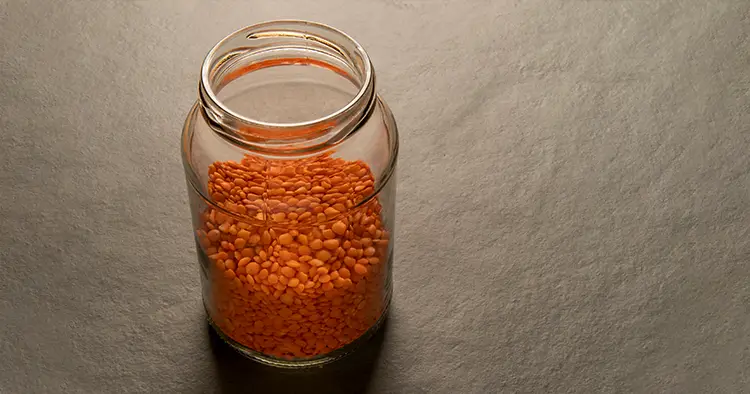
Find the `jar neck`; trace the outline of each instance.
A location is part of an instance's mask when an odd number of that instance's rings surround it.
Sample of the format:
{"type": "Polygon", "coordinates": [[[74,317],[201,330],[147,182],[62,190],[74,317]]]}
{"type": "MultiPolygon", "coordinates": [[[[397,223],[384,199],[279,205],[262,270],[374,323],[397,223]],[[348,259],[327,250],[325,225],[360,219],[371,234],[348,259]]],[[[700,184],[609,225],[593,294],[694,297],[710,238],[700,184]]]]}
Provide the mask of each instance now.
{"type": "MultiPolygon", "coordinates": [[[[269,155],[290,155],[309,154],[329,148],[344,140],[368,118],[376,103],[374,71],[368,56],[362,47],[347,34],[325,25],[311,22],[290,20],[268,22],[246,27],[231,34],[217,44],[207,55],[202,66],[199,90],[201,109],[203,116],[214,131],[231,142],[248,150],[269,155]],[[249,75],[273,68],[285,66],[310,66],[335,73],[335,77],[344,78],[353,85],[352,96],[348,103],[338,106],[319,116],[288,122],[275,122],[262,119],[262,114],[231,107],[221,92],[249,75]]],[[[268,106],[285,105],[269,99],[268,106]]],[[[315,95],[306,101],[314,105],[315,95]]],[[[251,87],[245,93],[254,94],[251,87]]]]}

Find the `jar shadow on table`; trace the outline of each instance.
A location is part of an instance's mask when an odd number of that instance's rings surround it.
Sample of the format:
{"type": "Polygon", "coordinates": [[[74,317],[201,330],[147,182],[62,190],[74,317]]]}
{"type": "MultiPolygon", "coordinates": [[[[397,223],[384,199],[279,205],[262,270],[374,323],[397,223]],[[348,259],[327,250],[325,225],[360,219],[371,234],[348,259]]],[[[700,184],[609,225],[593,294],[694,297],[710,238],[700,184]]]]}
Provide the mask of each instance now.
{"type": "Polygon", "coordinates": [[[388,317],[377,332],[367,341],[343,358],[322,366],[298,369],[286,369],[267,366],[248,359],[234,350],[219,337],[211,327],[207,325],[209,339],[217,370],[217,376],[220,392],[228,394],[241,393],[366,393],[382,347],[383,342],[388,330],[388,317]]]}

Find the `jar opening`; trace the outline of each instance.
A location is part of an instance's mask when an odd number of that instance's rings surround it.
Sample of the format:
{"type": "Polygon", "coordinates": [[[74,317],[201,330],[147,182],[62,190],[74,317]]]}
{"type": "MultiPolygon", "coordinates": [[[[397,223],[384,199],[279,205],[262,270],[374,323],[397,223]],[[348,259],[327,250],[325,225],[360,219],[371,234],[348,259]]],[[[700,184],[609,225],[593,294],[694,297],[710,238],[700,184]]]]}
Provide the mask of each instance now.
{"type": "Polygon", "coordinates": [[[274,21],[246,27],[230,35],[217,44],[206,57],[201,70],[200,95],[203,115],[214,130],[231,141],[247,149],[267,153],[305,153],[326,148],[346,138],[368,114],[375,102],[374,73],[369,59],[363,48],[349,36],[329,26],[305,21],[274,21]]]}

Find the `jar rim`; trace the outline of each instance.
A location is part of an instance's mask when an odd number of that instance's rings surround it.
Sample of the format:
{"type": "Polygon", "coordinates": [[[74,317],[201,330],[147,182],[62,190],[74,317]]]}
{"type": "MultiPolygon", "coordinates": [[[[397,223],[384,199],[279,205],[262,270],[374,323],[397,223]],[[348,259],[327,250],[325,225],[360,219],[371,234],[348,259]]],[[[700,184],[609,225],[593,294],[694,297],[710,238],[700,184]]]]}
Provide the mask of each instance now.
{"type": "MultiPolygon", "coordinates": [[[[288,147],[281,149],[273,149],[286,144],[295,139],[318,140],[310,145],[332,145],[344,138],[355,129],[359,119],[372,107],[376,95],[374,88],[375,80],[373,66],[364,48],[354,39],[342,31],[325,24],[305,20],[286,19],[263,22],[244,27],[228,35],[218,42],[207,54],[202,64],[199,94],[203,106],[204,114],[213,123],[222,126],[220,132],[231,140],[253,150],[279,153],[294,151],[298,153],[312,150],[310,146],[303,149],[293,149],[288,147]],[[287,37],[313,41],[318,45],[323,45],[341,56],[353,70],[361,75],[358,91],[347,104],[332,113],[308,121],[284,123],[262,121],[233,110],[218,98],[213,75],[226,61],[222,57],[231,54],[232,41],[238,39],[268,38],[271,37],[287,37]],[[347,56],[346,49],[352,50],[354,55],[362,61],[356,62],[347,56]]],[[[306,63],[324,67],[341,74],[346,72],[331,65],[326,65],[307,59],[306,63]]]]}

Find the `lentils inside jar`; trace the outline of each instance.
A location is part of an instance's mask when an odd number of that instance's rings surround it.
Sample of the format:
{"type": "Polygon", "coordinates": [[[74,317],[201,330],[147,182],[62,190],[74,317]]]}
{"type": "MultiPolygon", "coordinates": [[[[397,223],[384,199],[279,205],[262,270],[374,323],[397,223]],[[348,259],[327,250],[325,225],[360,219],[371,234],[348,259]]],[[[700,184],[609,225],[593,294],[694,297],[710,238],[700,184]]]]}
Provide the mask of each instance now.
{"type": "Polygon", "coordinates": [[[198,239],[210,262],[209,277],[211,284],[207,304],[212,320],[231,339],[255,351],[286,359],[316,357],[343,347],[361,336],[378,321],[383,312],[389,235],[382,222],[380,203],[376,197],[362,204],[374,191],[375,181],[369,166],[361,161],[349,161],[326,154],[302,160],[268,160],[247,155],[238,163],[231,161],[217,162],[209,166],[208,190],[214,203],[231,214],[209,207],[201,216],[201,227],[197,232],[198,239]]]}

